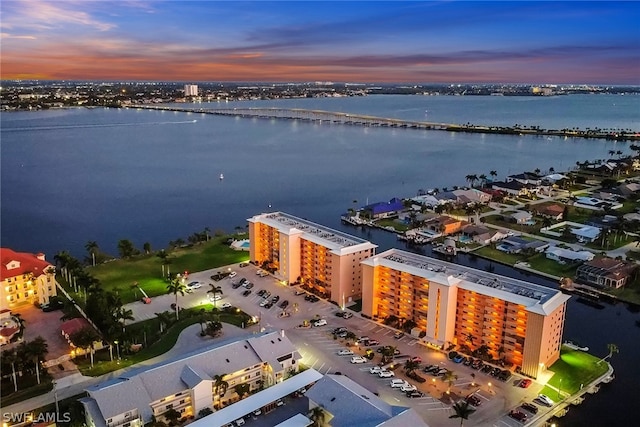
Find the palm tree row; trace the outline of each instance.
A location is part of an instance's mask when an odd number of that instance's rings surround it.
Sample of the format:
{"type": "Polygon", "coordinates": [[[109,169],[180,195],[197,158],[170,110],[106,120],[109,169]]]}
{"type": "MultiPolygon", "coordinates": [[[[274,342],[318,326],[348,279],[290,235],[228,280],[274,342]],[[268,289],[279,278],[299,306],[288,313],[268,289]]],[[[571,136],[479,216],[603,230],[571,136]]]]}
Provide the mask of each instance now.
{"type": "Polygon", "coordinates": [[[14,385],[14,392],[18,390],[18,383],[17,378],[27,375],[35,375],[37,379],[37,383],[41,384],[40,371],[40,363],[43,362],[48,352],[48,345],[42,337],[38,336],[34,340],[29,342],[25,341],[21,342],[18,346],[2,351],[0,367],[3,373],[11,372],[12,381],[14,385]]]}

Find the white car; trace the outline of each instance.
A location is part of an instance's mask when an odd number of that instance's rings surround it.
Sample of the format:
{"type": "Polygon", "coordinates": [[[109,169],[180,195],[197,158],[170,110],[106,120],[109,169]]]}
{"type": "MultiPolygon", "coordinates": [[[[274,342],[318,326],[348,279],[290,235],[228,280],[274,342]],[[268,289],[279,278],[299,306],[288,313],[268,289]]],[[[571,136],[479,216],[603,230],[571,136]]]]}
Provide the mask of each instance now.
{"type": "Polygon", "coordinates": [[[243,426],[245,423],[244,419],[242,418],[238,418],[240,419],[235,420],[235,425],[239,427],[239,426],[243,426]]]}
{"type": "Polygon", "coordinates": [[[318,327],[327,325],[327,321],[325,319],[321,319],[317,321],[313,324],[316,327],[318,327]]]}
{"type": "Polygon", "coordinates": [[[392,379],[389,385],[390,385],[391,388],[399,388],[410,384],[404,380],[400,379],[392,379]]]}
{"type": "Polygon", "coordinates": [[[270,300],[265,298],[265,299],[262,300],[259,305],[261,306],[259,307],[263,307],[267,305],[268,303],[269,305],[270,300]]]}
{"type": "Polygon", "coordinates": [[[350,363],[355,364],[360,364],[368,362],[366,361],[368,360],[363,357],[359,356],[355,356],[351,358],[350,363]]]}
{"type": "Polygon", "coordinates": [[[222,304],[221,308],[224,309],[232,307],[233,306],[229,303],[227,302],[223,304],[222,304]]]}
{"type": "Polygon", "coordinates": [[[214,294],[216,295],[210,294],[208,297],[209,300],[212,301],[218,301],[222,299],[222,296],[219,294],[214,294]]]}
{"type": "Polygon", "coordinates": [[[393,371],[385,370],[381,370],[378,374],[380,378],[387,378],[394,377],[395,375],[393,371]]]}
{"type": "Polygon", "coordinates": [[[232,271],[229,275],[228,277],[231,278],[233,278],[238,274],[234,271],[232,271]]]}
{"type": "Polygon", "coordinates": [[[408,392],[416,391],[417,389],[417,387],[415,385],[409,384],[408,383],[400,387],[400,390],[405,393],[408,392]]]}
{"type": "Polygon", "coordinates": [[[550,398],[547,396],[543,394],[539,394],[537,398],[539,400],[548,406],[553,406],[555,402],[550,398]]]}
{"type": "Polygon", "coordinates": [[[384,370],[379,366],[371,366],[373,367],[369,368],[369,372],[372,374],[379,374],[379,373],[384,370]]]}
{"type": "Polygon", "coordinates": [[[202,284],[199,282],[194,282],[196,281],[192,282],[191,282],[186,285],[186,289],[191,290],[193,290],[198,289],[202,287],[202,284]]]}
{"type": "Polygon", "coordinates": [[[351,350],[347,349],[339,350],[337,354],[343,356],[348,355],[352,355],[355,353],[351,350]]]}

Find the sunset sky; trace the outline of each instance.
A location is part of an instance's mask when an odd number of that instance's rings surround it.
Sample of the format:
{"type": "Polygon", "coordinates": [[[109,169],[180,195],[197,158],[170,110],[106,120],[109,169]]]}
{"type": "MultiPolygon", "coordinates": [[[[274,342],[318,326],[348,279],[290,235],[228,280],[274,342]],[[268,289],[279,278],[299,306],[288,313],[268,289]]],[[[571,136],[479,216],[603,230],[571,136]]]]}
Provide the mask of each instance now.
{"type": "Polygon", "coordinates": [[[412,1],[311,2],[226,1],[44,0],[2,0],[1,21],[1,79],[49,79],[199,81],[256,81],[271,82],[294,81],[456,83],[470,82],[640,84],[640,2],[517,1],[503,2],[451,1],[422,2],[412,1]]]}

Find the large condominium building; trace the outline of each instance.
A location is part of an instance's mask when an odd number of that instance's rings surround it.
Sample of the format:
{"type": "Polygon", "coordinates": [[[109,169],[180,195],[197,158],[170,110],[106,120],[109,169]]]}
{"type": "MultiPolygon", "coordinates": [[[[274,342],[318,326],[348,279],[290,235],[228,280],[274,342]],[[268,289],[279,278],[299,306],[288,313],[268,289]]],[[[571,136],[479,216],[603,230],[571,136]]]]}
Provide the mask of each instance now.
{"type": "Polygon", "coordinates": [[[185,97],[192,96],[198,96],[198,85],[190,84],[185,84],[184,87],[184,93],[185,97]]]}
{"type": "Polygon", "coordinates": [[[361,297],[361,271],[360,262],[374,254],[377,246],[368,241],[317,224],[282,212],[274,212],[255,216],[249,219],[250,260],[260,265],[266,263],[276,270],[276,276],[285,281],[292,282],[300,281],[318,290],[333,301],[341,304],[361,297]]]}
{"type": "Polygon", "coordinates": [[[41,253],[36,254],[17,252],[7,248],[0,248],[0,260],[1,264],[0,271],[2,283],[0,290],[0,311],[14,308],[27,303],[35,303],[44,304],[49,302],[49,298],[56,295],[55,268],[45,260],[45,255],[41,253]]]}
{"type": "Polygon", "coordinates": [[[239,400],[238,386],[248,384],[245,394],[282,382],[291,368],[296,370],[301,357],[284,333],[268,332],[244,339],[235,338],[208,348],[172,359],[150,367],[146,367],[87,389],[88,396],[80,400],[84,407],[87,427],[140,427],[155,420],[162,421],[166,412],[174,408],[183,417],[196,416],[203,408],[220,409],[239,400]]]}
{"type": "Polygon", "coordinates": [[[563,332],[566,301],[570,298],[557,290],[395,249],[391,249],[363,261],[363,314],[380,319],[394,316],[415,322],[425,340],[435,345],[446,346],[450,343],[475,349],[483,346],[496,358],[504,358],[520,368],[524,374],[537,378],[541,370],[549,366],[559,358],[563,332]]]}

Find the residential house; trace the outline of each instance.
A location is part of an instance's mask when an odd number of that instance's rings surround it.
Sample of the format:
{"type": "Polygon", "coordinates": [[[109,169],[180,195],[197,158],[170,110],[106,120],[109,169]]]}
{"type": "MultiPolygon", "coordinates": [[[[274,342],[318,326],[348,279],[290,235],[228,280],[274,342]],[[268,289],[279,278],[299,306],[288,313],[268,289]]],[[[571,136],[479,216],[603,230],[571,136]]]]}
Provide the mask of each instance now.
{"type": "Polygon", "coordinates": [[[396,215],[404,209],[404,204],[402,200],[398,198],[393,198],[388,202],[380,202],[367,205],[363,207],[361,215],[373,219],[377,219],[384,218],[396,215]]]}
{"type": "Polygon", "coordinates": [[[50,297],[57,295],[55,275],[55,267],[45,260],[45,255],[41,253],[33,254],[34,253],[17,252],[7,248],[0,248],[0,278],[2,282],[0,289],[0,310],[15,308],[25,304],[48,304],[50,297]]]}
{"type": "Polygon", "coordinates": [[[625,285],[630,279],[637,266],[631,263],[607,257],[600,257],[584,263],[577,269],[575,278],[576,282],[601,287],[619,288],[625,285]]]}
{"type": "Polygon", "coordinates": [[[549,218],[555,221],[562,221],[565,208],[563,205],[555,204],[549,204],[551,205],[536,206],[532,208],[535,214],[540,217],[549,218]]]}
{"type": "Polygon", "coordinates": [[[118,377],[88,388],[88,396],[80,400],[84,407],[87,427],[140,427],[155,420],[165,420],[163,414],[174,408],[184,417],[195,416],[204,408],[221,408],[239,400],[236,386],[247,383],[249,392],[282,382],[290,369],[297,370],[300,355],[284,333],[268,332],[258,335],[251,335],[246,338],[234,338],[194,352],[178,356],[160,363],[125,373],[118,377]],[[222,382],[227,384],[226,390],[222,382]]]}
{"type": "Polygon", "coordinates": [[[507,176],[506,182],[518,182],[522,184],[530,184],[535,186],[539,186],[542,184],[542,180],[541,176],[535,173],[531,172],[524,172],[524,173],[512,175],[507,176]]]}
{"type": "Polygon", "coordinates": [[[504,238],[496,248],[504,252],[511,253],[519,253],[525,250],[531,249],[537,252],[541,252],[549,246],[548,242],[537,240],[527,240],[517,236],[509,236],[504,238]]]}
{"type": "Polygon", "coordinates": [[[342,375],[326,375],[308,389],[305,394],[309,401],[309,411],[316,407],[321,407],[327,415],[325,422],[332,427],[395,427],[399,426],[428,427],[417,412],[409,407],[393,405],[382,400],[378,396],[346,376],[342,375]]]}
{"type": "Polygon", "coordinates": [[[631,183],[625,183],[620,185],[618,188],[621,194],[625,197],[636,195],[640,193],[640,184],[633,182],[629,182],[631,183]]]}
{"type": "Polygon", "coordinates": [[[571,228],[570,230],[571,234],[575,235],[578,241],[582,243],[586,243],[593,242],[598,238],[601,232],[601,228],[586,225],[576,228],[571,228]]]}
{"type": "Polygon", "coordinates": [[[480,225],[471,224],[466,226],[462,230],[462,237],[461,241],[471,240],[472,241],[479,244],[484,245],[506,238],[507,234],[499,230],[493,229],[480,225]]]}
{"type": "Polygon", "coordinates": [[[465,189],[453,190],[452,193],[458,198],[458,202],[467,204],[472,203],[478,203],[485,204],[490,202],[492,197],[491,195],[485,192],[473,188],[471,189],[465,189]]]}
{"type": "Polygon", "coordinates": [[[514,196],[524,196],[529,197],[534,194],[538,193],[538,187],[534,185],[530,184],[524,184],[517,181],[504,182],[499,181],[491,183],[491,188],[495,190],[499,190],[509,195],[514,196]]]}
{"type": "Polygon", "coordinates": [[[576,251],[569,249],[553,246],[546,249],[545,254],[546,258],[551,259],[557,262],[562,263],[569,263],[589,261],[593,260],[595,256],[592,252],[588,251],[576,251]]]}
{"type": "Polygon", "coordinates": [[[517,211],[508,216],[512,220],[517,224],[522,225],[533,225],[535,224],[535,220],[533,220],[533,217],[531,213],[523,211],[517,211]]]}
{"type": "Polygon", "coordinates": [[[441,235],[448,235],[453,234],[459,232],[462,228],[468,222],[461,220],[457,219],[444,215],[440,215],[425,222],[424,227],[429,231],[437,233],[441,235]]]}
{"type": "Polygon", "coordinates": [[[614,209],[618,209],[622,208],[622,204],[616,201],[606,201],[595,197],[587,196],[581,196],[576,198],[573,204],[574,207],[595,210],[614,209]]]}

